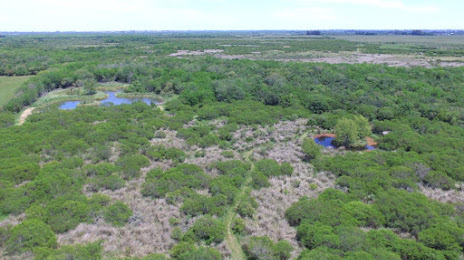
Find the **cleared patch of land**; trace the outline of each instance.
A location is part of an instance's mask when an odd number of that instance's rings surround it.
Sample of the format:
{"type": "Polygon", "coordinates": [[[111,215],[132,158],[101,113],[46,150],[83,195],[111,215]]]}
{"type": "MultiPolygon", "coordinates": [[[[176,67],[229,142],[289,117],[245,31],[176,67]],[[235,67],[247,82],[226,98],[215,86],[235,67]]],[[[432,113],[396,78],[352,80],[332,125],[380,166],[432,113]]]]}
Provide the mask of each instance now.
{"type": "Polygon", "coordinates": [[[19,118],[19,122],[18,125],[23,125],[26,120],[28,116],[30,116],[35,109],[35,107],[32,107],[28,108],[22,112],[19,118]]]}
{"type": "Polygon", "coordinates": [[[8,103],[9,100],[14,97],[14,95],[16,91],[24,82],[30,78],[30,76],[5,77],[1,76],[3,77],[0,77],[0,107],[8,103]]]}

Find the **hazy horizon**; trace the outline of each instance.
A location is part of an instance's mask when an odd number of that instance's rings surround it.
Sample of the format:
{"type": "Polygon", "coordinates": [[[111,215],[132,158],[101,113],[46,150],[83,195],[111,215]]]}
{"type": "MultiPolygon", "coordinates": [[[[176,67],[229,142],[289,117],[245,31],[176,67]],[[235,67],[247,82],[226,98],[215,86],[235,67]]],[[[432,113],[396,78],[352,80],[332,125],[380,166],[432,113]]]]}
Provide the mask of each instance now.
{"type": "Polygon", "coordinates": [[[0,11],[0,32],[48,32],[63,31],[88,32],[111,31],[238,31],[273,30],[309,30],[313,29],[326,30],[405,30],[418,29],[441,30],[458,30],[464,28],[464,20],[459,18],[464,7],[464,3],[456,0],[432,1],[406,0],[275,0],[268,1],[220,0],[173,0],[168,2],[157,0],[135,0],[128,3],[122,0],[111,0],[68,2],[53,0],[34,1],[30,0],[19,0],[4,2],[0,11]]]}

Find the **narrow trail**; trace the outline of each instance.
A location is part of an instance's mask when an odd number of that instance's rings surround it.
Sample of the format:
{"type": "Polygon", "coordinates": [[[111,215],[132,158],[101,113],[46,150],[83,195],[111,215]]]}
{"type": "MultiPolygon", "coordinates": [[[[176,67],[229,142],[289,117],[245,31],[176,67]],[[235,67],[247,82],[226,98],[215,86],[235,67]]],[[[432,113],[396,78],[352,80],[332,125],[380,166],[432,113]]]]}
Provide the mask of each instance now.
{"type": "MultiPolygon", "coordinates": [[[[241,191],[234,206],[229,209],[226,216],[226,223],[227,233],[225,239],[231,251],[231,258],[234,260],[242,260],[246,259],[245,253],[243,251],[236,237],[233,233],[231,229],[231,224],[236,214],[236,211],[243,197],[248,189],[250,188],[249,185],[252,179],[251,176],[248,176],[245,181],[241,188],[241,191]]],[[[249,163],[251,163],[251,167],[249,173],[253,172],[254,165],[251,161],[250,157],[253,151],[253,150],[244,153],[245,160],[249,163]]]]}
{"type": "Polygon", "coordinates": [[[19,120],[18,125],[21,126],[26,120],[28,116],[30,116],[35,109],[35,107],[32,107],[28,108],[22,112],[19,118],[19,120]]]}

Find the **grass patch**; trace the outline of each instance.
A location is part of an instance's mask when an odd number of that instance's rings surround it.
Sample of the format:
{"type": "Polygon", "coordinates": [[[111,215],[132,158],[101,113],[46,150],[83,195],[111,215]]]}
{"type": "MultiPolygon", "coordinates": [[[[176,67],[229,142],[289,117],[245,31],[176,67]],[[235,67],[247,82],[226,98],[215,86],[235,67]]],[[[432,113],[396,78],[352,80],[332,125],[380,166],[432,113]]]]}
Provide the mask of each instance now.
{"type": "Polygon", "coordinates": [[[71,88],[67,89],[60,89],[53,91],[42,97],[32,105],[36,107],[40,107],[47,106],[67,101],[71,101],[78,100],[84,103],[90,103],[96,101],[105,99],[108,95],[106,93],[99,91],[94,95],[84,95],[83,89],[77,88],[71,88]]]}
{"type": "Polygon", "coordinates": [[[7,77],[0,77],[0,107],[8,103],[10,99],[14,97],[16,90],[26,81],[31,77],[29,76],[7,77]]]}
{"type": "Polygon", "coordinates": [[[6,219],[7,217],[8,219],[8,215],[3,215],[5,214],[0,213],[0,222],[6,219]]]}
{"type": "Polygon", "coordinates": [[[123,98],[148,98],[153,99],[159,102],[164,102],[169,101],[173,99],[178,96],[172,95],[160,95],[153,93],[131,93],[119,92],[121,93],[116,93],[116,97],[123,98]]]}
{"type": "Polygon", "coordinates": [[[113,91],[126,89],[130,84],[121,83],[117,82],[109,82],[105,83],[101,83],[97,85],[96,89],[102,91],[113,91]]]}

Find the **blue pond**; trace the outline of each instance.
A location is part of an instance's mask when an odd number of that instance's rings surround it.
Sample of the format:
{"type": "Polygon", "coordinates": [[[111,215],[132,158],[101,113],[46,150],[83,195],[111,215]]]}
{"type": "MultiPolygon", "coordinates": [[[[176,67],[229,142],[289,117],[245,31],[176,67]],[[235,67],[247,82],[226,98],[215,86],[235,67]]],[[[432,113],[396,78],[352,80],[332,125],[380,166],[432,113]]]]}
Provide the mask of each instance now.
{"type": "MultiPolygon", "coordinates": [[[[101,105],[102,106],[106,106],[112,104],[117,105],[126,104],[130,104],[134,102],[138,102],[140,101],[145,103],[149,105],[153,103],[157,104],[160,103],[153,99],[149,98],[124,98],[116,97],[116,93],[118,93],[121,91],[106,91],[105,93],[109,96],[105,99],[100,101],[101,105]]],[[[76,108],[80,101],[69,101],[62,103],[59,107],[59,108],[64,110],[68,110],[76,108]]]]}
{"type": "MultiPolygon", "coordinates": [[[[325,148],[332,149],[336,148],[337,147],[333,145],[332,142],[334,138],[332,137],[319,137],[314,139],[317,144],[320,145],[324,146],[325,148]]],[[[374,150],[377,148],[373,146],[366,145],[365,149],[366,148],[368,150],[374,150]]]]}
{"type": "Polygon", "coordinates": [[[63,103],[58,107],[61,109],[66,110],[70,110],[76,108],[77,106],[80,102],[81,101],[68,101],[63,103]]]}
{"type": "Polygon", "coordinates": [[[319,137],[314,139],[316,143],[330,149],[336,148],[333,144],[332,146],[333,137],[319,137]]]}

